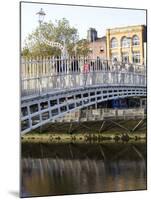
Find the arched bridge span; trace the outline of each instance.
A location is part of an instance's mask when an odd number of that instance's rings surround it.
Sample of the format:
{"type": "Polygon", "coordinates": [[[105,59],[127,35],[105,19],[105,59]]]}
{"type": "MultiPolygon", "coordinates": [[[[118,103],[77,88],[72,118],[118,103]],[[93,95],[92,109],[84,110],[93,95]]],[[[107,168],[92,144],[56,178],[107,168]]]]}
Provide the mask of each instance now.
{"type": "Polygon", "coordinates": [[[112,86],[107,85],[107,86],[88,87],[84,88],[78,88],[73,90],[63,91],[58,91],[57,93],[53,94],[45,95],[41,97],[36,97],[22,102],[22,114],[21,118],[22,124],[22,134],[26,133],[52,121],[53,121],[58,118],[63,116],[67,113],[75,111],[76,109],[80,109],[97,103],[113,99],[123,98],[130,97],[139,96],[137,97],[142,97],[146,96],[146,90],[144,87],[140,86],[120,86],[116,85],[112,86]]]}

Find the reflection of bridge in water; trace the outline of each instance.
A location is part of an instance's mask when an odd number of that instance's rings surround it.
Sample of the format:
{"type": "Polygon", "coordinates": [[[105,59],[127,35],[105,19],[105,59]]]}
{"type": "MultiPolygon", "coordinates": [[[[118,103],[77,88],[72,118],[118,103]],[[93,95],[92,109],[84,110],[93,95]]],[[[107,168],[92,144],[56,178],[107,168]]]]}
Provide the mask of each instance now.
{"type": "Polygon", "coordinates": [[[144,66],[119,63],[112,63],[111,61],[101,60],[92,60],[79,58],[79,59],[73,58],[61,60],[63,59],[50,58],[52,59],[34,60],[26,60],[22,61],[21,70],[21,130],[22,134],[26,133],[58,118],[63,116],[67,113],[98,103],[109,100],[128,97],[146,97],[146,72],[144,66]]]}
{"type": "Polygon", "coordinates": [[[81,160],[77,159],[75,160],[67,159],[69,160],[47,158],[45,159],[25,159],[22,161],[23,171],[23,176],[24,178],[22,183],[23,187],[21,189],[22,197],[33,196],[47,195],[72,194],[98,192],[124,191],[129,190],[139,190],[146,189],[146,173],[144,163],[144,161],[138,160],[132,162],[127,160],[121,160],[117,162],[115,161],[111,161],[107,163],[102,160],[81,160]]]}
{"type": "Polygon", "coordinates": [[[21,163],[23,175],[21,193],[22,191],[22,196],[47,195],[66,194],[70,194],[92,192],[97,192],[129,190],[146,189],[146,143],[136,143],[132,144],[128,143],[111,143],[100,144],[83,144],[79,145],[73,144],[51,144],[47,145],[26,143],[26,148],[22,152],[23,157],[21,163]]]}

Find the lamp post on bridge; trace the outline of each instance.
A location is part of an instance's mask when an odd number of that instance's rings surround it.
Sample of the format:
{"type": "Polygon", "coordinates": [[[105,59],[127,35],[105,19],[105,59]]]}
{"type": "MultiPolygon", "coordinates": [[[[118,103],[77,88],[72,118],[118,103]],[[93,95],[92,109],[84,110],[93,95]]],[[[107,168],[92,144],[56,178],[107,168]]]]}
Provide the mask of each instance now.
{"type": "MultiPolygon", "coordinates": [[[[41,8],[39,12],[36,13],[36,15],[38,15],[39,20],[38,18],[39,26],[41,28],[41,25],[44,20],[45,15],[46,15],[42,8],[41,8]]],[[[40,74],[40,70],[38,67],[38,75],[39,89],[39,95],[41,95],[42,90],[42,86],[40,74]]],[[[40,30],[41,33],[41,29],[40,30]]],[[[41,34],[40,35],[41,37],[41,34]]]]}
{"type": "MultiPolygon", "coordinates": [[[[67,52],[65,41],[65,36],[63,35],[61,35],[61,39],[63,42],[63,46],[62,44],[58,42],[50,41],[44,37],[43,32],[42,34],[41,26],[44,20],[44,18],[46,14],[42,8],[41,8],[39,12],[36,13],[37,16],[38,14],[38,19],[40,30],[40,37],[44,43],[51,47],[55,47],[60,49],[61,51],[61,55],[62,65],[64,65],[64,61],[63,60],[67,58],[68,53],[67,52]]],[[[39,95],[41,95],[42,87],[42,85],[40,77],[39,78],[39,84],[40,84],[39,88],[40,86],[39,91],[39,95]]],[[[61,70],[60,68],[59,71],[61,70]]],[[[40,73],[39,74],[40,76],[40,73]]]]}

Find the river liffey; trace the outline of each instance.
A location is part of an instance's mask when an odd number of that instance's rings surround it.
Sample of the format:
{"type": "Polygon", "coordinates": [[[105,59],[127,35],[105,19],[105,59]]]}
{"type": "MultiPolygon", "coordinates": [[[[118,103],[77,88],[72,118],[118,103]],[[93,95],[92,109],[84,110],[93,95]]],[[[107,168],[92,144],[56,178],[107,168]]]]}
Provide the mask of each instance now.
{"type": "Polygon", "coordinates": [[[122,143],[109,143],[108,142],[101,144],[102,143],[89,144],[91,143],[83,144],[35,144],[27,143],[22,145],[21,174],[22,172],[21,183],[21,197],[39,196],[56,195],[71,194],[86,193],[105,192],[118,191],[145,190],[147,186],[146,183],[146,142],[122,143]]]}

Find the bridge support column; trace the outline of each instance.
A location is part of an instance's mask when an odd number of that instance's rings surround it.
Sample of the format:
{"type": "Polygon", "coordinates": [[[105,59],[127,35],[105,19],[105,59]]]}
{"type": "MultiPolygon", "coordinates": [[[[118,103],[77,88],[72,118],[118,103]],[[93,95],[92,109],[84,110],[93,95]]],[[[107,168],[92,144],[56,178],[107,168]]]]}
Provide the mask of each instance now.
{"type": "MultiPolygon", "coordinates": [[[[39,115],[40,124],[42,123],[42,114],[40,113],[41,109],[40,103],[38,103],[38,110],[40,114],[39,115]]],[[[41,131],[42,133],[42,125],[40,125],[40,133],[41,131]]]]}
{"type": "Polygon", "coordinates": [[[32,122],[30,110],[29,106],[27,106],[27,110],[29,118],[28,117],[29,121],[29,127],[31,130],[32,126],[32,122]]]}
{"type": "Polygon", "coordinates": [[[95,109],[97,109],[97,101],[95,104],[95,109]]]}

